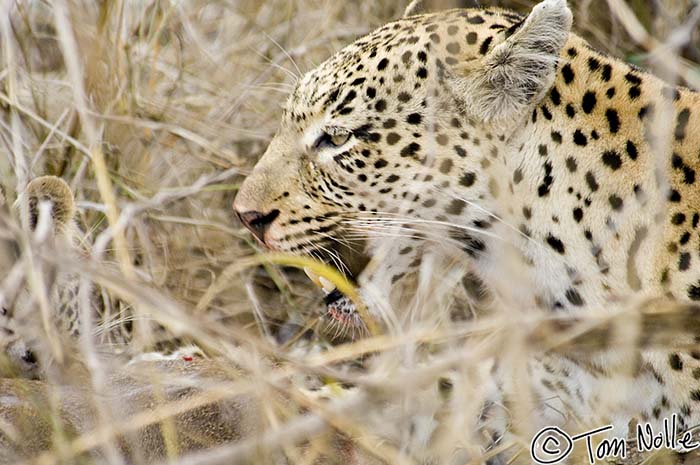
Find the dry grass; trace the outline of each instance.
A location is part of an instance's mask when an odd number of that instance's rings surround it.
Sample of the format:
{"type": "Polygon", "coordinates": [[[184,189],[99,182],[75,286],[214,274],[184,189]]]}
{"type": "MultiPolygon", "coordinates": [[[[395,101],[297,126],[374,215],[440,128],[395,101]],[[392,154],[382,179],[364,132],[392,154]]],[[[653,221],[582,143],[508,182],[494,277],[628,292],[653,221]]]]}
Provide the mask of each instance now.
{"type": "MultiPolygon", "coordinates": [[[[420,325],[400,337],[378,336],[357,343],[333,346],[325,333],[311,337],[322,304],[320,294],[298,270],[260,261],[258,248],[234,218],[231,205],[239,185],[274,134],[284,101],[297,78],[337,49],[401,13],[405,2],[378,1],[254,0],[168,2],[156,0],[87,2],[61,1],[2,1],[0,80],[0,179],[10,201],[37,175],[54,174],[66,180],[74,190],[78,204],[79,255],[33,242],[19,225],[9,233],[20,242],[27,258],[19,267],[44,318],[33,328],[53,360],[45,384],[6,380],[0,399],[15,398],[28,402],[20,408],[0,408],[0,463],[141,463],[152,459],[181,464],[220,463],[285,463],[350,463],[350,454],[362,463],[420,464],[430,452],[442,463],[464,463],[465,457],[482,457],[476,419],[490,380],[480,362],[497,351],[516,368],[529,339],[513,329],[527,323],[537,335],[537,322],[514,321],[501,316],[443,330],[437,325],[420,325]],[[214,362],[170,363],[140,371],[106,355],[105,343],[120,342],[114,331],[98,331],[104,337],[72,344],[52,333],[47,315],[50,281],[33,279],[55,271],[97,286],[100,299],[114,319],[109,324],[126,325],[135,332],[129,347],[117,347],[129,354],[177,343],[197,343],[214,362]],[[431,417],[439,423],[438,434],[425,445],[420,432],[430,429],[431,417]],[[202,435],[187,428],[191,418],[195,424],[221,427],[202,435]],[[17,447],[43,436],[42,451],[17,447]],[[234,431],[244,415],[256,417],[252,424],[234,431]],[[195,369],[202,363],[202,375],[193,383],[195,369]],[[355,362],[375,353],[363,368],[355,362]],[[166,454],[151,458],[149,446],[166,454]]],[[[582,0],[574,3],[575,29],[604,50],[700,88],[698,34],[691,0],[582,0]]],[[[455,306],[452,299],[434,292],[422,304],[429,308],[455,306]]],[[[527,419],[530,399],[522,398],[522,404],[510,406],[516,418],[527,419]]],[[[533,1],[507,0],[497,4],[526,12],[533,1]]],[[[501,440],[496,451],[525,445],[501,440]]],[[[533,431],[523,420],[522,439],[533,431]]]]}

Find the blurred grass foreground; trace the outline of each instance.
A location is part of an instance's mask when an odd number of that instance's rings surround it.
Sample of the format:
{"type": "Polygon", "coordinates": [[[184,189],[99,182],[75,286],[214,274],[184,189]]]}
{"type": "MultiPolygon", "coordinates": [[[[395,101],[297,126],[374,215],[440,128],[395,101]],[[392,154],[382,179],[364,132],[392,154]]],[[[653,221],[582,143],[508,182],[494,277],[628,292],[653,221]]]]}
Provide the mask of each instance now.
{"type": "MultiPolygon", "coordinates": [[[[422,326],[399,336],[378,335],[355,342],[342,340],[318,322],[324,298],[294,262],[268,260],[233,215],[231,205],[238,188],[275,133],[285,98],[301,75],[356,38],[401,15],[407,1],[316,0],[136,1],[4,0],[0,25],[0,181],[5,197],[1,236],[12,251],[1,265],[4,298],[12,286],[22,288],[15,311],[31,315],[21,332],[36,342],[45,373],[32,381],[0,362],[0,464],[369,464],[476,463],[521,443],[503,440],[490,450],[481,450],[479,408],[489,381],[478,363],[502,348],[510,330],[502,318],[484,319],[451,332],[422,326]],[[44,175],[55,175],[66,181],[75,195],[75,229],[69,243],[37,241],[18,213],[17,199],[32,179],[44,175]],[[81,309],[99,308],[100,321],[85,317],[80,330],[95,337],[66,339],[46,315],[61,275],[80,285],[81,309]],[[154,351],[173,355],[155,362],[141,354],[154,351]],[[456,343],[470,336],[470,346],[456,343]],[[438,431],[428,440],[425,431],[438,431]]],[[[600,49],[667,76],[672,70],[683,84],[699,87],[700,34],[690,21],[699,9],[693,0],[581,0],[572,3],[576,30],[600,49]],[[666,43],[676,44],[671,71],[666,43]]],[[[515,0],[478,3],[482,6],[499,5],[526,13],[534,2],[515,0]]],[[[472,1],[428,1],[428,9],[475,5],[472,1]]],[[[513,345],[509,354],[527,350],[513,345]]]]}

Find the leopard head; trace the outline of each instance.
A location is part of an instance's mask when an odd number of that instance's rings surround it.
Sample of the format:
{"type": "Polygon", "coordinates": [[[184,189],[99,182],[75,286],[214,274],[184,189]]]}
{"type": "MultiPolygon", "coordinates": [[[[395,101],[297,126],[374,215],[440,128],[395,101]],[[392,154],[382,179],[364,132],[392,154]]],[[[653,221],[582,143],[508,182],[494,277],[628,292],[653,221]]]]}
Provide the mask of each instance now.
{"type": "Polygon", "coordinates": [[[1,275],[0,300],[2,304],[0,312],[0,372],[31,378],[39,377],[39,358],[36,354],[36,341],[42,337],[37,330],[40,326],[41,314],[30,290],[23,259],[23,231],[22,224],[26,225],[29,235],[35,236],[38,240],[56,245],[70,242],[75,212],[74,196],[68,185],[60,178],[53,176],[44,176],[33,179],[18,196],[13,209],[9,208],[3,197],[0,207],[0,247],[1,275]]]}
{"type": "MultiPolygon", "coordinates": [[[[564,0],[546,0],[534,8],[527,18],[499,9],[468,9],[405,17],[386,25],[343,49],[299,80],[286,105],[279,130],[238,193],[233,206],[242,222],[267,249],[298,254],[312,254],[333,265],[333,256],[348,261],[348,251],[362,247],[371,253],[378,242],[386,240],[387,225],[422,224],[434,229],[443,224],[467,225],[489,219],[480,206],[494,198],[493,178],[484,171],[508,154],[511,131],[525,120],[553,82],[558,56],[568,37],[572,18],[564,0]],[[361,247],[352,241],[358,237],[365,241],[361,247]]],[[[352,276],[360,271],[349,266],[352,276]]]]}

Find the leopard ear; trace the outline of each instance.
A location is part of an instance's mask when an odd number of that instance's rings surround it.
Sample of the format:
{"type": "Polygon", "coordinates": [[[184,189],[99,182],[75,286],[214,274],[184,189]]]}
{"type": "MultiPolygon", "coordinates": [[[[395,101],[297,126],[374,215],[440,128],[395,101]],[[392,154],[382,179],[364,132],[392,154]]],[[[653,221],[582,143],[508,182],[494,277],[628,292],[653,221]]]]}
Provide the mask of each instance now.
{"type": "Polygon", "coordinates": [[[423,0],[411,0],[405,9],[402,17],[407,17],[417,15],[425,12],[425,8],[423,0]]]}
{"type": "Polygon", "coordinates": [[[534,7],[519,29],[504,41],[496,46],[480,60],[468,63],[457,69],[458,77],[455,83],[457,95],[463,95],[467,109],[471,116],[479,120],[490,123],[521,117],[528,112],[531,107],[551,86],[554,80],[559,55],[568,38],[572,22],[572,15],[565,0],[545,0],[534,7]]]}
{"type": "Polygon", "coordinates": [[[39,219],[39,204],[42,202],[50,202],[52,222],[56,232],[62,232],[72,223],[75,213],[75,205],[73,192],[64,180],[55,176],[43,176],[34,179],[27,185],[23,201],[28,202],[28,223],[33,231],[36,227],[39,219]]]}

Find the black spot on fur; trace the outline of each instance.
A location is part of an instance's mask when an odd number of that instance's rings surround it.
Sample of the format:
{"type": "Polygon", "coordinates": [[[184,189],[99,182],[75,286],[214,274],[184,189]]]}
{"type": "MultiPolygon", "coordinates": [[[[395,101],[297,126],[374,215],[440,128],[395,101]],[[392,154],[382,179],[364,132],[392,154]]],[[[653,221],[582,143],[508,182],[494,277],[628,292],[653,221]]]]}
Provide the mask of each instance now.
{"type": "Polygon", "coordinates": [[[673,215],[671,219],[672,224],[677,225],[681,225],[685,222],[686,218],[685,214],[681,212],[678,212],[673,215]]]}
{"type": "Polygon", "coordinates": [[[566,291],[565,295],[567,299],[572,305],[576,306],[580,306],[584,305],[584,300],[576,289],[571,288],[566,291]]]}
{"type": "Polygon", "coordinates": [[[598,191],[599,185],[594,175],[591,171],[588,171],[585,176],[586,183],[587,183],[592,192],[598,191]]]}
{"type": "Polygon", "coordinates": [[[408,116],[406,121],[410,124],[417,125],[421,123],[422,119],[421,115],[418,113],[413,113],[409,115],[408,116]]]}
{"type": "Polygon", "coordinates": [[[642,106],[638,112],[638,117],[640,120],[643,119],[649,114],[653,111],[653,107],[650,103],[649,105],[642,106]]]}
{"type": "Polygon", "coordinates": [[[419,144],[414,142],[413,142],[408,145],[402,148],[400,155],[402,157],[411,157],[415,155],[420,149],[421,148],[419,144]]]}
{"type": "Polygon", "coordinates": [[[550,98],[553,104],[556,106],[560,105],[561,101],[561,97],[559,92],[557,88],[555,87],[554,86],[550,92],[550,98]]]}
{"type": "Polygon", "coordinates": [[[569,118],[573,118],[574,117],[576,113],[574,108],[571,104],[567,104],[565,108],[566,113],[569,118]]]}
{"type": "Polygon", "coordinates": [[[696,301],[700,300],[700,282],[696,283],[696,284],[689,286],[687,293],[690,300],[696,301]]]}
{"type": "Polygon", "coordinates": [[[623,205],[623,199],[618,196],[613,194],[608,199],[610,204],[613,209],[617,211],[622,209],[623,205]]]}
{"type": "Polygon", "coordinates": [[[578,128],[574,133],[573,138],[573,142],[577,145],[582,146],[586,146],[587,144],[587,138],[578,128]]]}
{"type": "Polygon", "coordinates": [[[683,171],[684,177],[683,182],[689,185],[695,182],[696,173],[694,169],[687,165],[685,163],[681,157],[677,154],[673,152],[672,159],[672,165],[674,169],[683,171]]]}
{"type": "Polygon", "coordinates": [[[488,51],[491,43],[493,39],[493,37],[487,37],[482,43],[480,47],[479,52],[481,55],[485,55],[488,51]]]}
{"type": "Polygon", "coordinates": [[[553,184],[552,167],[551,163],[548,161],[543,164],[543,166],[545,173],[542,184],[538,188],[538,193],[539,197],[544,197],[548,195],[551,189],[551,185],[553,184]]]}
{"type": "Polygon", "coordinates": [[[625,75],[625,80],[636,86],[641,84],[642,83],[642,79],[630,72],[625,75]]]}
{"type": "Polygon", "coordinates": [[[467,187],[470,187],[475,183],[476,179],[476,174],[472,172],[466,172],[461,176],[459,181],[460,185],[467,187]]]}
{"type": "Polygon", "coordinates": [[[679,271],[683,271],[687,270],[690,266],[691,260],[691,256],[688,252],[684,252],[680,254],[679,259],[678,267],[679,271]]]}
{"type": "Polygon", "coordinates": [[[567,85],[569,84],[574,80],[575,76],[574,72],[571,66],[567,62],[567,64],[563,66],[561,71],[564,79],[564,81],[567,85]]]}
{"type": "Polygon", "coordinates": [[[605,115],[609,125],[609,129],[611,133],[617,133],[620,128],[620,122],[617,111],[611,108],[607,109],[605,115]]]}
{"type": "Polygon", "coordinates": [[[588,63],[588,67],[591,72],[598,70],[600,66],[600,62],[595,58],[594,57],[590,57],[587,62],[588,63]]]}
{"type": "Polygon", "coordinates": [[[541,110],[544,117],[548,120],[552,120],[553,117],[551,113],[545,105],[542,105],[541,110]]]}
{"type": "Polygon", "coordinates": [[[453,215],[460,215],[463,211],[466,206],[466,202],[460,199],[453,199],[445,210],[446,213],[453,215]]]}
{"type": "Polygon", "coordinates": [[[605,165],[609,167],[613,170],[616,170],[620,168],[622,164],[622,161],[618,153],[614,151],[607,151],[602,154],[602,160],[605,165]]]}
{"type": "Polygon", "coordinates": [[[674,132],[674,136],[677,141],[681,141],[685,138],[686,130],[690,115],[689,109],[685,108],[678,114],[676,122],[676,127],[674,132]]]}
{"type": "Polygon", "coordinates": [[[449,53],[454,54],[458,54],[460,51],[460,46],[456,42],[452,42],[448,44],[446,48],[449,53]]]}
{"type": "Polygon", "coordinates": [[[449,174],[452,168],[453,164],[452,160],[449,158],[445,158],[441,163],[439,167],[439,171],[444,174],[449,174]]]}
{"type": "Polygon", "coordinates": [[[589,91],[584,94],[582,101],[582,108],[585,113],[588,114],[592,112],[596,105],[597,100],[595,92],[589,91]]]}
{"type": "Polygon", "coordinates": [[[452,229],[450,232],[450,237],[456,241],[462,244],[462,250],[473,258],[478,258],[486,248],[485,242],[475,238],[465,231],[458,229],[452,229]]]}
{"type": "Polygon", "coordinates": [[[560,254],[564,254],[565,252],[565,247],[562,241],[556,237],[550,234],[549,234],[546,239],[547,244],[560,254]]]}
{"type": "Polygon", "coordinates": [[[669,361],[670,368],[674,370],[679,371],[683,369],[683,363],[680,357],[677,353],[670,354],[669,361]]]}

